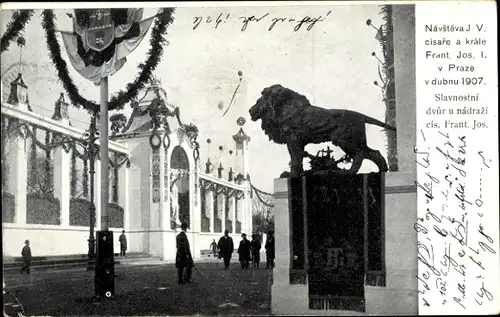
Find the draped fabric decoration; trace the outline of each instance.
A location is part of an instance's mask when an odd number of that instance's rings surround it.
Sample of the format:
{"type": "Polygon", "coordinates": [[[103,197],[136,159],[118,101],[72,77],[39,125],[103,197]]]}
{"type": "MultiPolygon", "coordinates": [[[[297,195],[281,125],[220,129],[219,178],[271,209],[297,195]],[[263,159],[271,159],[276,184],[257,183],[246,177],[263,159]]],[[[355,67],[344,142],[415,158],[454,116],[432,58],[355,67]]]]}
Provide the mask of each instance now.
{"type": "Polygon", "coordinates": [[[97,84],[99,83],[101,78],[113,75],[122,68],[126,61],[126,57],[135,50],[144,38],[154,20],[154,16],[143,20],[143,8],[129,8],[127,9],[91,9],[87,10],[77,9],[73,17],[73,32],[61,31],[63,41],[69,58],[73,66],[81,76],[97,84]]]}

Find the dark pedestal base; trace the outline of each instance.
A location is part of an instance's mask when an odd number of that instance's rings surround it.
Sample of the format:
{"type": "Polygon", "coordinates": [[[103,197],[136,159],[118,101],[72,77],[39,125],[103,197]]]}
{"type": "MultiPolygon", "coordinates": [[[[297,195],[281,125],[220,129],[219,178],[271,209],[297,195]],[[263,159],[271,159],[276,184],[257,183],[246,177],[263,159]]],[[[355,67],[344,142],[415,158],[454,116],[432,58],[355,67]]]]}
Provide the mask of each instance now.
{"type": "Polygon", "coordinates": [[[115,290],[114,277],[114,262],[113,239],[113,231],[98,231],[96,234],[97,250],[95,260],[95,296],[108,299],[114,297],[115,290]]]}

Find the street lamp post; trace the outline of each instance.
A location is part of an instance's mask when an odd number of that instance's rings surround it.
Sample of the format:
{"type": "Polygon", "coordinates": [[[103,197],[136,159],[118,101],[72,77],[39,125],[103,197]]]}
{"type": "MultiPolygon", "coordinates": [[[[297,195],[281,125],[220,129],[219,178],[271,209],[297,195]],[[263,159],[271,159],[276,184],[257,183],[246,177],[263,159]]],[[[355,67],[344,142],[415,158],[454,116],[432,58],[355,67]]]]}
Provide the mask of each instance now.
{"type": "Polygon", "coordinates": [[[94,185],[95,163],[96,155],[99,148],[96,142],[99,138],[100,134],[96,126],[96,115],[95,112],[92,116],[90,125],[89,129],[84,134],[87,156],[90,162],[89,172],[90,176],[90,203],[89,232],[88,247],[89,245],[88,254],[88,261],[87,270],[90,271],[95,270],[95,243],[94,230],[96,221],[95,216],[96,212],[94,196],[94,185]]]}

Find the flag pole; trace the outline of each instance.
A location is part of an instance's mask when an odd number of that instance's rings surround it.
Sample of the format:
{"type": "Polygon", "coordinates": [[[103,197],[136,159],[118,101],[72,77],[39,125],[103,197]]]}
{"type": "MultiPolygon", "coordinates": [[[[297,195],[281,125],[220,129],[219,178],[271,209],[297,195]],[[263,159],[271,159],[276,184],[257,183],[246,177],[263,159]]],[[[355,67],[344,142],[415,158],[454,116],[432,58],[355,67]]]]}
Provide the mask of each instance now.
{"type": "Polygon", "coordinates": [[[100,201],[101,207],[101,231],[109,231],[109,216],[108,212],[109,192],[109,174],[108,169],[109,165],[108,138],[108,124],[109,120],[108,115],[108,77],[101,77],[100,84],[100,141],[101,145],[100,149],[101,175],[101,197],[100,201]]]}
{"type": "Polygon", "coordinates": [[[108,133],[109,117],[108,110],[108,77],[101,77],[100,84],[100,144],[101,182],[100,205],[101,209],[100,230],[97,235],[97,244],[95,276],[95,296],[100,299],[105,299],[114,297],[115,288],[114,277],[114,267],[113,232],[109,230],[109,220],[110,218],[108,205],[109,199],[109,151],[108,142],[109,144],[108,133]]]}

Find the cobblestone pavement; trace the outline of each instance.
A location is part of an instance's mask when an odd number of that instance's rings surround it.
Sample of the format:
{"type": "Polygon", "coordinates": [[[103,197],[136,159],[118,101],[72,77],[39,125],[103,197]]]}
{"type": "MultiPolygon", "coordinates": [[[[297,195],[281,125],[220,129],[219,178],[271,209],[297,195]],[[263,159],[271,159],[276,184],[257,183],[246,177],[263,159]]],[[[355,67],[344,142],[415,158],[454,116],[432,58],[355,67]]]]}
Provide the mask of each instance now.
{"type": "Polygon", "coordinates": [[[79,269],[33,272],[29,275],[17,273],[4,276],[7,292],[4,296],[4,308],[8,315],[14,316],[20,313],[26,316],[34,316],[49,315],[53,316],[84,315],[145,315],[149,316],[160,315],[270,315],[272,271],[263,268],[252,270],[241,270],[238,263],[232,263],[230,270],[224,270],[221,263],[200,263],[195,266],[199,272],[193,270],[193,284],[178,285],[175,266],[171,264],[157,264],[116,267],[115,288],[116,295],[113,299],[97,303],[91,298],[94,293],[94,273],[79,269]]]}

